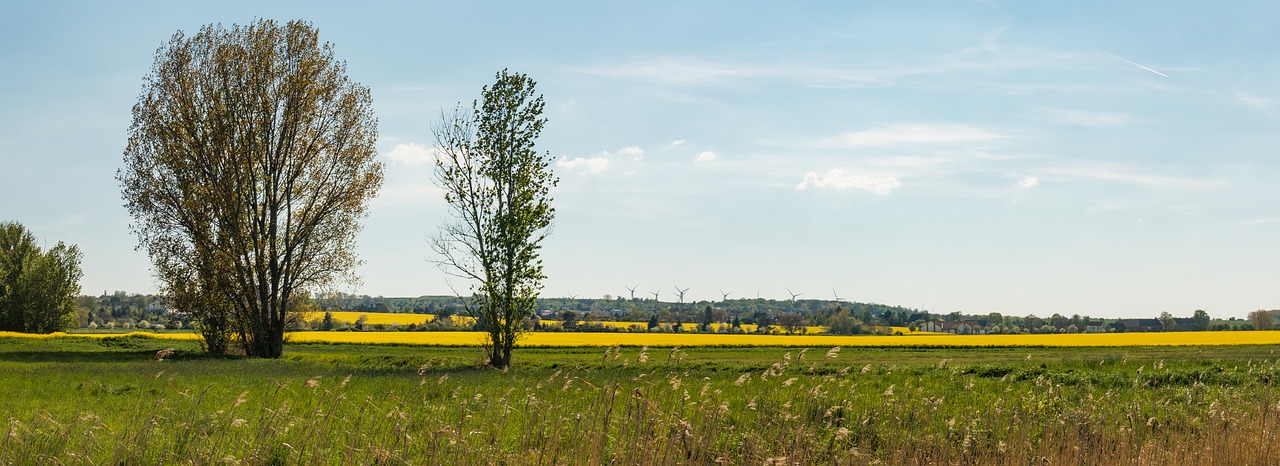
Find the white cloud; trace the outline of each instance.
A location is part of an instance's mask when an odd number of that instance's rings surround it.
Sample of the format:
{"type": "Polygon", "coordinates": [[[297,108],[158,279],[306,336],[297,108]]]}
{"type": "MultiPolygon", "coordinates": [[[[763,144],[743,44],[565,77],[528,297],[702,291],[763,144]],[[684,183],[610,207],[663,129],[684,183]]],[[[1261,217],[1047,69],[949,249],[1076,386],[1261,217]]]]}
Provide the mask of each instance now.
{"type": "Polygon", "coordinates": [[[602,173],[613,163],[606,155],[599,156],[587,158],[579,157],[571,159],[562,157],[556,161],[558,167],[572,171],[577,171],[581,170],[583,173],[593,175],[602,173]]]}
{"type": "Polygon", "coordinates": [[[917,124],[897,124],[861,131],[849,132],[819,141],[817,145],[821,147],[844,148],[877,147],[901,144],[930,144],[984,141],[1002,139],[1010,136],[963,124],[943,124],[939,125],[917,124]]]}
{"type": "Polygon", "coordinates": [[[1051,121],[1065,125],[1100,128],[1105,127],[1116,127],[1128,125],[1134,121],[1133,116],[1123,113],[1099,112],[1092,112],[1070,109],[1047,108],[1042,111],[1051,121]]]}
{"type": "Polygon", "coordinates": [[[618,151],[618,155],[630,158],[634,160],[643,160],[644,150],[636,146],[628,146],[618,151]]]}
{"type": "Polygon", "coordinates": [[[643,160],[645,151],[637,146],[627,146],[615,152],[603,151],[591,157],[578,157],[570,158],[562,156],[556,163],[559,168],[571,171],[577,171],[583,174],[592,175],[599,175],[621,164],[621,169],[626,170],[626,175],[635,173],[634,167],[628,170],[628,166],[633,166],[643,160]]]}
{"type": "Polygon", "coordinates": [[[694,161],[698,163],[707,163],[715,161],[717,159],[717,155],[712,151],[705,151],[696,155],[694,161]]]}
{"type": "Polygon", "coordinates": [[[1034,176],[1026,176],[1016,184],[1020,187],[1026,189],[1031,189],[1037,187],[1040,183],[1038,178],[1034,176]]]}
{"type": "Polygon", "coordinates": [[[1234,96],[1237,102],[1241,103],[1247,106],[1262,110],[1271,110],[1271,100],[1264,97],[1259,96],[1239,91],[1237,91],[1234,96]]]}
{"type": "Polygon", "coordinates": [[[415,143],[401,143],[394,146],[392,150],[388,153],[388,159],[392,161],[407,165],[420,165],[434,162],[437,154],[437,149],[433,148],[428,148],[415,143]]]}
{"type": "Polygon", "coordinates": [[[897,177],[850,172],[846,172],[839,168],[833,168],[820,177],[816,172],[808,172],[801,183],[796,186],[796,190],[819,189],[827,189],[838,190],[857,189],[867,191],[879,196],[885,196],[902,185],[897,177]]]}
{"type": "Polygon", "coordinates": [[[688,142],[684,139],[678,139],[680,140],[675,140],[669,143],[673,147],[682,145],[688,142]]]}
{"type": "Polygon", "coordinates": [[[1061,177],[1091,179],[1108,181],[1141,186],[1167,188],[1211,189],[1222,188],[1225,184],[1224,180],[1210,179],[1191,178],[1151,173],[1146,173],[1144,169],[1124,164],[1118,164],[1088,161],[1082,161],[1065,165],[1045,167],[1038,169],[1042,175],[1051,175],[1061,177]]]}
{"type": "MultiPolygon", "coordinates": [[[[1087,70],[1096,67],[1097,55],[1092,53],[1066,52],[1028,47],[1000,45],[996,39],[990,39],[980,46],[963,48],[949,54],[896,61],[895,65],[878,67],[856,66],[831,66],[832,60],[826,57],[808,61],[795,57],[786,60],[766,63],[752,62],[731,62],[684,55],[662,55],[638,57],[625,61],[572,67],[573,71],[592,76],[678,86],[717,86],[759,80],[782,80],[796,82],[800,85],[823,88],[855,88],[892,86],[904,78],[953,74],[989,70],[1087,70]]],[[[988,80],[962,84],[966,86],[993,86],[988,80]]],[[[954,88],[956,83],[943,84],[954,88]]]]}

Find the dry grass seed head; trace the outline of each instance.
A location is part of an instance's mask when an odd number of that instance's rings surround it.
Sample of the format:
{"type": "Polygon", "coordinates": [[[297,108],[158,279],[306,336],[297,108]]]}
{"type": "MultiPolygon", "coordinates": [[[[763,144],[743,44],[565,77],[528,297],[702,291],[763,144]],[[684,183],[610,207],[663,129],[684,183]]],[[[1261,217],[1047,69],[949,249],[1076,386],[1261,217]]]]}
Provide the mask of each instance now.
{"type": "Polygon", "coordinates": [[[836,346],[827,351],[824,357],[826,359],[835,359],[838,355],[842,347],[836,346]]]}

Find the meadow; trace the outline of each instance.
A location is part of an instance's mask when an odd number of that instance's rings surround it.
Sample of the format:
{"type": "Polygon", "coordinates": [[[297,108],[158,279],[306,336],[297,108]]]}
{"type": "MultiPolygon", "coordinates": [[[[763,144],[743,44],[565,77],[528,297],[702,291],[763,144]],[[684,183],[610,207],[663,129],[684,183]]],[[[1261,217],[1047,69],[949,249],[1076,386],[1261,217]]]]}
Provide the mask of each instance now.
{"type": "Polygon", "coordinates": [[[478,347],[291,342],[280,360],[204,356],[195,341],[128,336],[30,338],[0,335],[0,409],[9,433],[0,442],[0,461],[9,464],[709,464],[1271,464],[1280,405],[1275,385],[1280,368],[1274,345],[1061,347],[861,346],[755,347],[527,347],[517,352],[513,368],[505,372],[482,368],[483,353],[478,347]]]}

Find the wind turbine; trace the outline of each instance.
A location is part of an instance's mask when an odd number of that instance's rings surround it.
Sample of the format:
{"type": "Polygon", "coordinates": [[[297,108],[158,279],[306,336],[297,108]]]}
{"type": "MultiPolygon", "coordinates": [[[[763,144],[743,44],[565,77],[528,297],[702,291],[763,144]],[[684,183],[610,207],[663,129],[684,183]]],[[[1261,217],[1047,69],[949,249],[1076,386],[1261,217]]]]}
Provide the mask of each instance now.
{"type": "Polygon", "coordinates": [[[654,296],[655,303],[656,302],[657,302],[659,298],[659,294],[661,290],[661,287],[659,287],[658,291],[650,293],[654,296]]]}
{"type": "Polygon", "coordinates": [[[679,304],[684,304],[684,300],[685,294],[690,288],[681,289],[677,286],[675,286],[679,300],[679,304]]]}
{"type": "Polygon", "coordinates": [[[834,288],[832,289],[833,293],[834,298],[835,296],[835,301],[838,302],[843,302],[844,300],[843,298],[839,297],[834,288]]]}
{"type": "Polygon", "coordinates": [[[721,292],[722,296],[722,302],[727,302],[727,297],[732,293],[730,292],[724,292],[721,288],[719,291],[721,292]]]}
{"type": "Polygon", "coordinates": [[[626,287],[630,292],[631,296],[631,300],[635,301],[635,291],[638,287],[638,283],[636,286],[632,287],[626,287]]]}
{"type": "Polygon", "coordinates": [[[791,293],[791,298],[792,302],[795,302],[796,298],[799,296],[803,295],[803,293],[796,293],[792,292],[788,287],[787,290],[790,295],[791,293]]]}

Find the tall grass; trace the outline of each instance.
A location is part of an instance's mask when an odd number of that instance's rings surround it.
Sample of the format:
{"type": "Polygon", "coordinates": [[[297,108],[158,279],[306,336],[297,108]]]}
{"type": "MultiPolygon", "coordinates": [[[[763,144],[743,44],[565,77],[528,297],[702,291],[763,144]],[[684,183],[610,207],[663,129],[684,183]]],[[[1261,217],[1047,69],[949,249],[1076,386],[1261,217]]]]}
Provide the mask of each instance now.
{"type": "Polygon", "coordinates": [[[0,442],[0,462],[11,464],[699,464],[1129,464],[1230,465],[1277,464],[1272,451],[1280,405],[1272,389],[1280,369],[1275,359],[1215,357],[1212,350],[1185,350],[1166,360],[1080,349],[1069,358],[1005,357],[956,363],[947,351],[931,350],[905,362],[892,358],[870,358],[854,349],[753,349],[740,361],[716,362],[698,358],[704,349],[603,349],[563,364],[536,363],[506,373],[469,367],[469,361],[436,357],[415,348],[360,361],[382,361],[382,366],[359,368],[337,362],[342,349],[359,354],[360,346],[336,349],[327,362],[184,359],[182,350],[158,363],[140,352],[128,363],[95,360],[75,364],[4,362],[1,380],[31,400],[4,400],[7,434],[0,442]],[[48,371],[41,382],[19,380],[48,371]]]}

